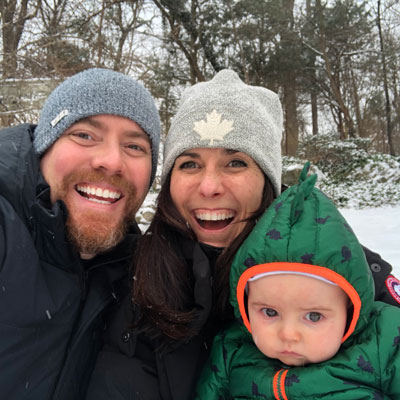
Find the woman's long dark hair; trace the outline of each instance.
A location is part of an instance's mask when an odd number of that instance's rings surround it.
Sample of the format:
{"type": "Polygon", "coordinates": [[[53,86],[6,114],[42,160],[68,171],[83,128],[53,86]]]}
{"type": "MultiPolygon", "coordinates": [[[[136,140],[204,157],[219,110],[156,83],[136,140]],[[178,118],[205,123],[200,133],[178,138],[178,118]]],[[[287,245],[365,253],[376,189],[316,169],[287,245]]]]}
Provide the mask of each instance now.
{"type": "MultiPolygon", "coordinates": [[[[178,211],[174,204],[170,195],[170,173],[162,187],[157,200],[157,209],[152,221],[146,233],[139,241],[133,259],[133,302],[139,309],[134,325],[151,337],[162,337],[168,340],[177,340],[188,339],[197,333],[192,322],[196,314],[193,296],[193,284],[192,269],[187,266],[185,260],[177,248],[182,242],[182,236],[196,241],[196,237],[178,211]]],[[[273,187],[266,176],[260,207],[248,219],[244,229],[229,246],[225,248],[218,258],[214,271],[213,304],[212,313],[220,320],[233,319],[233,312],[229,304],[229,272],[234,256],[242,243],[251,231],[257,220],[274,199],[273,187]]]]}

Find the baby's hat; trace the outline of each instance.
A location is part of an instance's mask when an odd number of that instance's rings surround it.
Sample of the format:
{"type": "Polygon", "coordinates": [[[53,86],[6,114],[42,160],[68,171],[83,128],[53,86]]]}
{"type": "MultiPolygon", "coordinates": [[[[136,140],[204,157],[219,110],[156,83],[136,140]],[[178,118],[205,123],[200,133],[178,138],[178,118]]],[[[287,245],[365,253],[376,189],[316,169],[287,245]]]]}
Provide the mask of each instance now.
{"type": "Polygon", "coordinates": [[[313,277],[337,285],[345,291],[353,306],[353,315],[352,320],[343,340],[347,339],[351,333],[359,330],[366,321],[374,299],[374,282],[364,252],[354,233],[335,205],[325,194],[315,187],[316,175],[307,177],[309,163],[307,163],[300,176],[299,183],[285,190],[266,211],[236,254],[232,265],[230,279],[231,301],[237,317],[242,319],[246,327],[250,330],[246,309],[246,289],[248,282],[252,279],[274,273],[294,273],[313,277]]]}

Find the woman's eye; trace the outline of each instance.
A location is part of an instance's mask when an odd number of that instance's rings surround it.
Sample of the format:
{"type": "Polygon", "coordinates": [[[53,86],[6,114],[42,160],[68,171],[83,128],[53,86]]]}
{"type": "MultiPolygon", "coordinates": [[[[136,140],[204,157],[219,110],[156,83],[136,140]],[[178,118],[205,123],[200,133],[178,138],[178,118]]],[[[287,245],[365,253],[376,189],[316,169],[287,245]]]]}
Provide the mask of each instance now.
{"type": "Polygon", "coordinates": [[[274,317],[278,315],[277,311],[273,309],[269,308],[263,308],[262,311],[266,316],[270,317],[274,317]]]}
{"type": "Polygon", "coordinates": [[[186,161],[179,165],[179,169],[189,169],[198,168],[197,162],[196,164],[194,161],[186,161]]]}
{"type": "Polygon", "coordinates": [[[245,161],[237,159],[230,161],[228,165],[229,167],[233,167],[237,168],[242,167],[246,167],[247,165],[247,163],[245,161]]]}
{"type": "Polygon", "coordinates": [[[318,312],[310,312],[306,315],[306,319],[312,322],[317,322],[321,320],[323,316],[318,312]]]}

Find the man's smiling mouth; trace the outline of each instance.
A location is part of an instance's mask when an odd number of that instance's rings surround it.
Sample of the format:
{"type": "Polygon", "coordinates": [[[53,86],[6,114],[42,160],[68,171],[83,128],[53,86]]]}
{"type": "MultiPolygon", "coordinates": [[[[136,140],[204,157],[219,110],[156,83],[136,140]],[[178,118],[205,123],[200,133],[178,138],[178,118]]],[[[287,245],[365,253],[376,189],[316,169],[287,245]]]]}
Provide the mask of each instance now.
{"type": "Polygon", "coordinates": [[[88,185],[76,185],[76,191],[83,197],[90,201],[101,204],[112,204],[116,202],[121,198],[122,194],[121,192],[101,188],[88,185]]]}

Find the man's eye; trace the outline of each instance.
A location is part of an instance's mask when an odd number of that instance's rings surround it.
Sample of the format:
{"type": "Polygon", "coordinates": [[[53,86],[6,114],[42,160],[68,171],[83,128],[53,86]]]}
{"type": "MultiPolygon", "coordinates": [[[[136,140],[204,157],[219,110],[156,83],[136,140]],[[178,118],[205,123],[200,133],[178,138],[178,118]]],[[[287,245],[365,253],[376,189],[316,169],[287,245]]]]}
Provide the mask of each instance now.
{"type": "Polygon", "coordinates": [[[306,319],[312,322],[317,322],[321,320],[323,316],[318,312],[310,312],[306,314],[306,319]]]}
{"type": "Polygon", "coordinates": [[[142,147],[136,144],[131,144],[127,146],[130,150],[140,151],[142,152],[145,150],[142,147]]]}
{"type": "Polygon", "coordinates": [[[269,308],[263,308],[262,311],[267,317],[274,317],[278,315],[277,311],[273,309],[269,308]]]}
{"type": "Polygon", "coordinates": [[[86,140],[93,140],[93,137],[87,133],[81,132],[77,132],[73,133],[73,136],[86,140]]]}
{"type": "Polygon", "coordinates": [[[230,167],[240,168],[241,167],[246,167],[247,165],[247,163],[245,161],[237,159],[230,161],[228,165],[230,167]]]}

